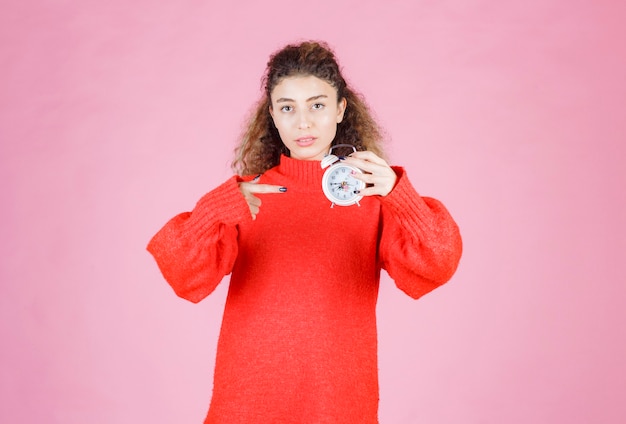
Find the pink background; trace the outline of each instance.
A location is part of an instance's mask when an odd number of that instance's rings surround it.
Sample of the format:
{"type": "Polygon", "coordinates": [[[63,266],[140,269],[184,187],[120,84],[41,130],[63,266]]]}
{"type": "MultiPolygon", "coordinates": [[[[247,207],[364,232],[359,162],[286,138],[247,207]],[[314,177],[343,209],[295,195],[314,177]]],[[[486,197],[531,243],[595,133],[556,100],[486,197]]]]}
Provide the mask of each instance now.
{"type": "Polygon", "coordinates": [[[419,192],[443,199],[459,223],[465,240],[464,258],[452,282],[415,303],[383,276],[379,306],[381,400],[380,415],[382,424],[409,423],[621,423],[626,421],[626,266],[625,184],[626,88],[626,8],[619,1],[386,1],[249,2],[81,0],[49,1],[3,1],[0,17],[0,282],[1,351],[0,423],[201,423],[210,397],[214,355],[227,284],[197,306],[177,298],[165,283],[144,247],[152,234],[173,214],[191,208],[200,196],[229,176],[229,160],[244,117],[259,94],[260,80],[269,53],[290,41],[320,37],[334,46],[352,84],[365,95],[389,134],[391,162],[404,165],[419,192]]]}

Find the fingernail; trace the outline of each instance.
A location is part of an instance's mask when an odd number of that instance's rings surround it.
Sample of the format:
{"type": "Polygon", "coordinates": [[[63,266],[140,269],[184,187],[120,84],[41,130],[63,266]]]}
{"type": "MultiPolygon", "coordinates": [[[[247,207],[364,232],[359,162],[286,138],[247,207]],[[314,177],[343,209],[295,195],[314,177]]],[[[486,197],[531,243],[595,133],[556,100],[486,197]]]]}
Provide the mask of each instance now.
{"type": "Polygon", "coordinates": [[[287,188],[285,187],[280,187],[279,190],[281,192],[286,192],[287,190],[287,188]]]}
{"type": "Polygon", "coordinates": [[[257,181],[261,176],[261,174],[259,174],[255,176],[252,180],[253,181],[257,181]]]}
{"type": "Polygon", "coordinates": [[[338,160],[344,160],[347,158],[344,156],[338,156],[338,160]]]}

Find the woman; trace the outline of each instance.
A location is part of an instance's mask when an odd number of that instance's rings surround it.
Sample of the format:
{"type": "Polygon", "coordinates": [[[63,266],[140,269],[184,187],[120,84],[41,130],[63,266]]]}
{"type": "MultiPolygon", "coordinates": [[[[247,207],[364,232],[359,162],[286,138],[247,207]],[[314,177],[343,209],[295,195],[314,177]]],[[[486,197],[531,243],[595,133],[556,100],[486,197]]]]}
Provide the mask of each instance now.
{"type": "Polygon", "coordinates": [[[237,174],[201,198],[192,212],[183,213],[170,220],[147,245],[166,279],[178,295],[195,303],[210,294],[225,275],[232,274],[217,351],[212,400],[205,423],[377,423],[378,396],[376,310],[380,270],[385,269],[399,288],[415,299],[449,280],[456,269],[462,250],[459,229],[443,205],[437,200],[418,195],[402,168],[388,166],[379,145],[380,132],[363,100],[346,84],[333,53],[324,43],[306,42],[287,46],[271,56],[265,75],[265,92],[249,122],[233,163],[237,174]],[[349,144],[358,150],[342,161],[363,170],[352,177],[365,183],[359,205],[331,207],[320,186],[324,171],[319,163],[335,144],[349,144]]]}

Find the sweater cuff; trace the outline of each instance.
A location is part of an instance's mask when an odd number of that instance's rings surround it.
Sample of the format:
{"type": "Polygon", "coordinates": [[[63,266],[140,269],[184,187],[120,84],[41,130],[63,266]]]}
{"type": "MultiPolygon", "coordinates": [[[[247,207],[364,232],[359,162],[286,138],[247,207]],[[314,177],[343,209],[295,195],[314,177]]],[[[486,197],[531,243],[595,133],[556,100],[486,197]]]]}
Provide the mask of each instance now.
{"type": "Polygon", "coordinates": [[[410,182],[403,167],[394,166],[392,167],[398,178],[395,186],[387,196],[381,198],[381,203],[385,211],[389,213],[402,223],[419,222],[421,227],[425,229],[432,229],[436,226],[434,221],[433,212],[425,201],[418,193],[410,182]]]}
{"type": "Polygon", "coordinates": [[[233,176],[225,182],[200,198],[192,212],[187,223],[197,230],[203,229],[207,230],[216,224],[221,223],[233,226],[252,219],[248,205],[240,191],[238,185],[239,177],[233,176]]]}

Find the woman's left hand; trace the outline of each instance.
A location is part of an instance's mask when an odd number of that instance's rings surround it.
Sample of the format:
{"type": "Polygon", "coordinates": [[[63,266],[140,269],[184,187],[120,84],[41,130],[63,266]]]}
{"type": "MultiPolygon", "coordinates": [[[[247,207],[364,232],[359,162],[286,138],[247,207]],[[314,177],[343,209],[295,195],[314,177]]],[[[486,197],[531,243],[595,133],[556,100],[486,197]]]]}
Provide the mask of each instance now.
{"type": "Polygon", "coordinates": [[[342,162],[354,166],[362,170],[364,174],[356,173],[353,177],[367,184],[366,188],[360,190],[360,194],[364,196],[370,196],[374,195],[385,196],[391,192],[395,185],[397,180],[397,175],[384,159],[369,151],[358,151],[345,158],[342,162]]]}

